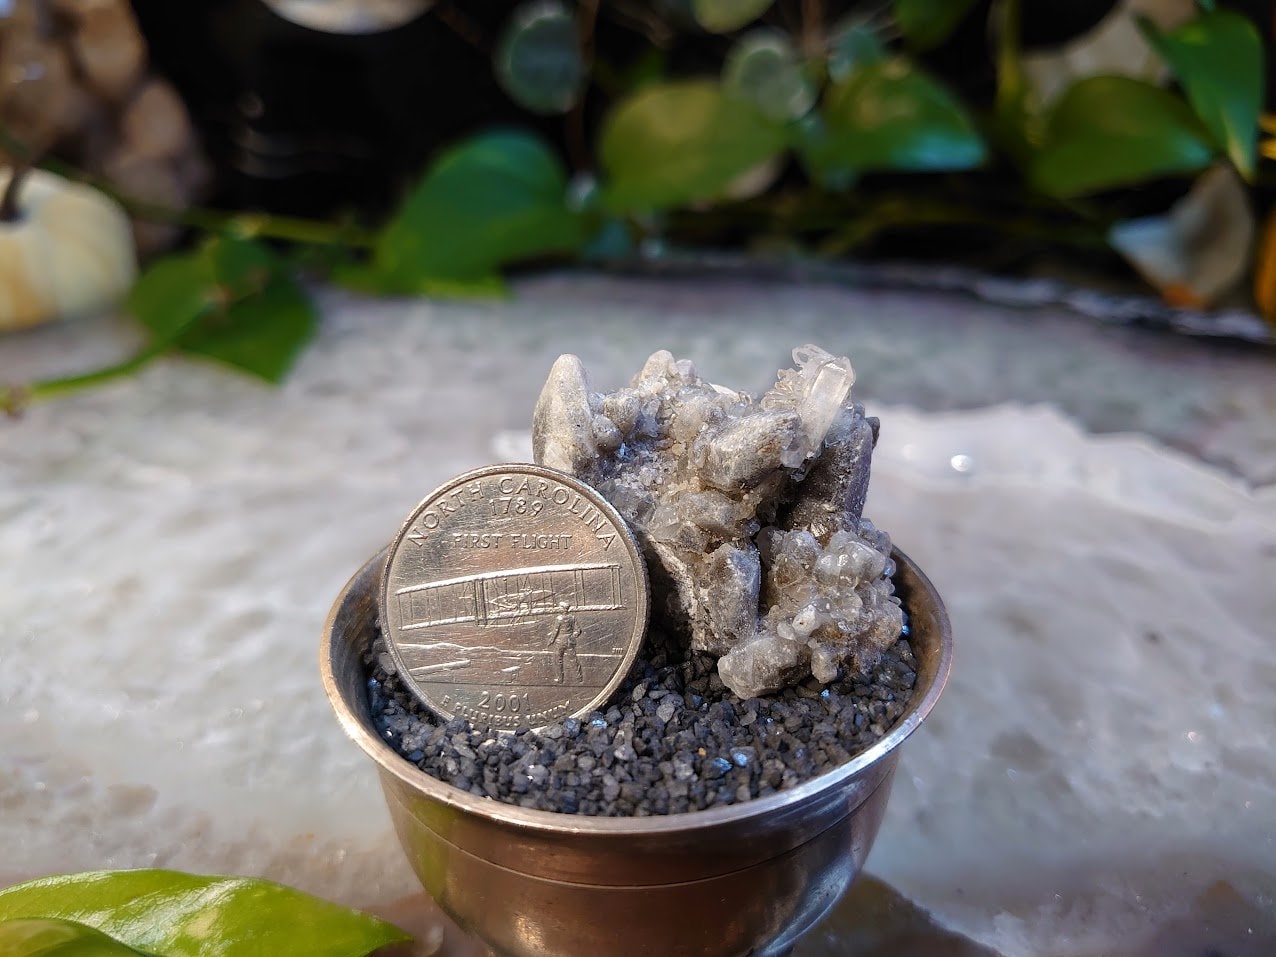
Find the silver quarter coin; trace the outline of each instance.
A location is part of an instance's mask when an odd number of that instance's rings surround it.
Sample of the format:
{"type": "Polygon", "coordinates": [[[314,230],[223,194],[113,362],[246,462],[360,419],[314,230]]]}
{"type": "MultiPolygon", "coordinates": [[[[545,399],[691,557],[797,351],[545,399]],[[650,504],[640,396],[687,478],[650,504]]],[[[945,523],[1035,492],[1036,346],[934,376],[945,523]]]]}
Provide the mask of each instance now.
{"type": "Polygon", "coordinates": [[[431,493],[411,514],[390,547],[380,597],[381,624],[400,675],[422,702],[443,719],[459,716],[495,729],[540,728],[566,717],[582,715],[602,705],[626,676],[645,634],[650,604],[646,568],[633,536],[614,508],[590,487],[571,476],[549,468],[520,464],[486,467],[458,476],[431,493]]]}

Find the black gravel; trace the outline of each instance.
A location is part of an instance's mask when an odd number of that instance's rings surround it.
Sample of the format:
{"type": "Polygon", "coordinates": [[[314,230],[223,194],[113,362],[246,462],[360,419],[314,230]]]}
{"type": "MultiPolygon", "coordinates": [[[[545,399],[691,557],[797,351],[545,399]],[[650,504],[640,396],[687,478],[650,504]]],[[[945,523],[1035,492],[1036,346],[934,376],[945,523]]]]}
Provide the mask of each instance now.
{"type": "Polygon", "coordinates": [[[643,816],[691,811],[733,804],[791,788],[841,764],[883,736],[905,710],[917,677],[907,623],[901,638],[884,655],[872,675],[820,685],[813,680],[771,696],[741,700],[722,685],[713,657],[675,652],[654,632],[607,709],[560,721],[543,730],[492,731],[459,718],[443,723],[415,699],[395,674],[382,638],[378,636],[365,658],[370,709],[376,729],[399,753],[430,775],[470,793],[527,808],[600,816],[643,816]]]}

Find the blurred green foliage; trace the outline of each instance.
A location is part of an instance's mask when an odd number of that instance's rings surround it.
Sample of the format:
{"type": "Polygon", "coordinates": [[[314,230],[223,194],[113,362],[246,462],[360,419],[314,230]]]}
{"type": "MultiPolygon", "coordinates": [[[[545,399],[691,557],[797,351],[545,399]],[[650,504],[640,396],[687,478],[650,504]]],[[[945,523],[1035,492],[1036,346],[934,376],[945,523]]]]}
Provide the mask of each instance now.
{"type": "Polygon", "coordinates": [[[273,882],[252,878],[203,876],[168,870],[147,869],[122,871],[102,871],[46,877],[0,890],[0,954],[10,957],[255,957],[268,954],[284,957],[361,957],[383,946],[408,939],[407,935],[389,923],[273,882]]]}
{"type": "Polygon", "coordinates": [[[494,74],[512,101],[528,112],[527,129],[482,130],[438,155],[387,221],[355,243],[344,225],[273,222],[270,217],[227,216],[204,246],[151,264],[134,291],[130,306],[152,335],[148,355],[174,349],[215,359],[277,382],[315,328],[315,318],[295,275],[299,263],[361,291],[399,294],[497,294],[508,266],[540,261],[598,261],[631,252],[644,240],[719,241],[842,253],[899,230],[961,227],[1102,248],[1122,218],[1149,213],[1117,191],[1180,179],[1184,183],[1214,163],[1229,163],[1249,182],[1256,176],[1265,51],[1255,26],[1237,13],[1206,8],[1170,31],[1139,23],[1167,76],[1074,75],[1061,52],[1058,67],[1067,80],[1059,94],[1042,95],[1020,50],[1018,0],[940,0],[900,0],[828,23],[822,2],[787,4],[764,0],[663,0],[659,3],[530,0],[513,11],[491,51],[494,74]],[[972,93],[926,60],[967,26],[990,40],[984,56],[994,88],[972,93]],[[543,137],[547,121],[564,124],[558,143],[543,137]],[[614,42],[602,49],[600,17],[614,42]],[[318,244],[323,255],[298,256],[318,244]]]}

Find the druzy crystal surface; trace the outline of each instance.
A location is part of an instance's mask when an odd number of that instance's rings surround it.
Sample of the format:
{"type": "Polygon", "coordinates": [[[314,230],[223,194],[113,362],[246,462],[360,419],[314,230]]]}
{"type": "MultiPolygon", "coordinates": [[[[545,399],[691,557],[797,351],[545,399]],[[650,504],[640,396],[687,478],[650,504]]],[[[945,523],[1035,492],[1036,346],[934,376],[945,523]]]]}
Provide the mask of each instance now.
{"type": "Polygon", "coordinates": [[[564,354],[554,364],[534,412],[533,445],[536,462],[569,472],[596,487],[626,519],[645,551],[652,580],[653,611],[666,629],[684,637],[693,649],[716,655],[721,680],[740,697],[764,695],[811,676],[825,683],[842,674],[867,671],[900,634],[903,614],[893,592],[889,539],[862,515],[878,423],[850,395],[855,376],[850,362],[808,344],[793,351],[796,368],[783,370],[761,399],[703,380],[692,363],[662,351],[653,354],[628,386],[611,393],[596,393],[579,358],[564,354]]]}

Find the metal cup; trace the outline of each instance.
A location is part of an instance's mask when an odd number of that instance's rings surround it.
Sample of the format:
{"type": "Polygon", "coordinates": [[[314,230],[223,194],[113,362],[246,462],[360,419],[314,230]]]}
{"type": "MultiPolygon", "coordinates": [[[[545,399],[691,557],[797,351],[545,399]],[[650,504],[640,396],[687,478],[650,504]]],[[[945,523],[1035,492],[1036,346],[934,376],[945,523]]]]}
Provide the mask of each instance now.
{"type": "Polygon", "coordinates": [[[789,790],[728,807],[656,817],[617,819],[533,811],[471,795],[433,778],[406,761],[378,736],[370,717],[361,655],[375,634],[376,590],[386,555],[375,556],[352,578],[334,604],[325,628],[320,662],[325,689],[344,729],[374,761],[399,839],[425,889],[454,920],[506,957],[635,957],[656,954],[684,957],[775,957],[786,952],[841,896],[862,867],[878,831],[890,791],[900,744],[917,728],[939,698],[951,667],[952,639],[947,613],[933,585],[909,558],[896,549],[896,588],[910,617],[912,646],[918,662],[917,681],[908,709],[886,736],[844,765],[789,790]]]}

